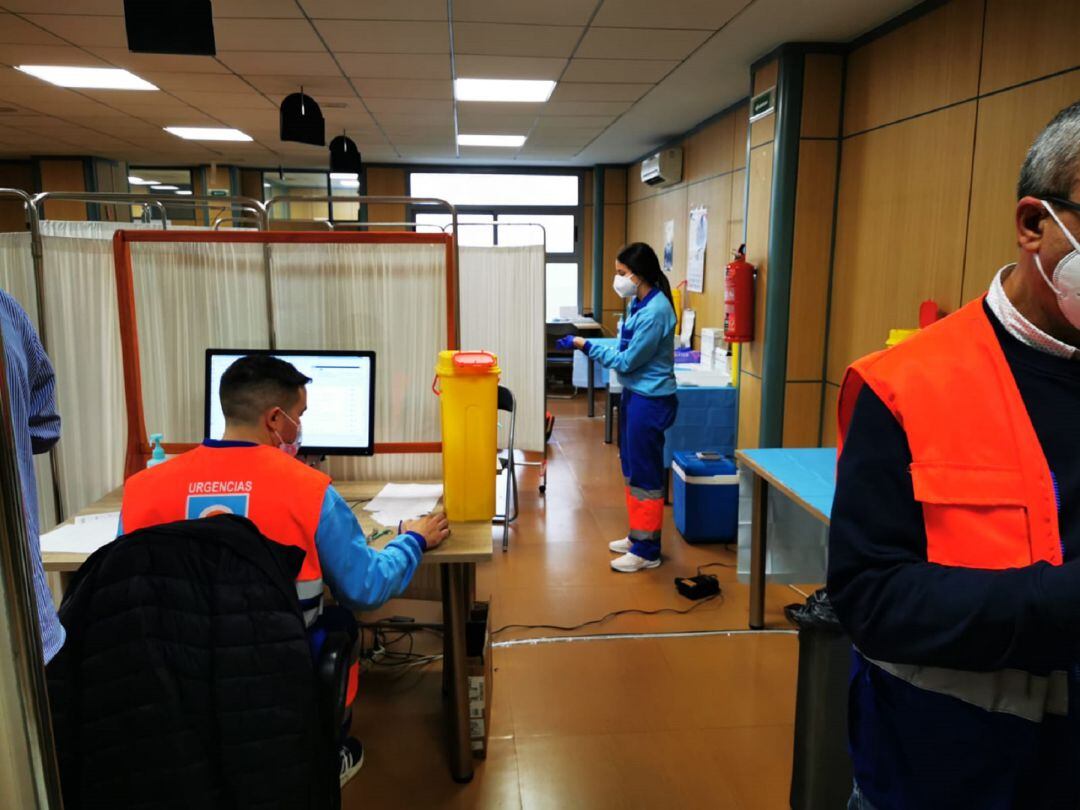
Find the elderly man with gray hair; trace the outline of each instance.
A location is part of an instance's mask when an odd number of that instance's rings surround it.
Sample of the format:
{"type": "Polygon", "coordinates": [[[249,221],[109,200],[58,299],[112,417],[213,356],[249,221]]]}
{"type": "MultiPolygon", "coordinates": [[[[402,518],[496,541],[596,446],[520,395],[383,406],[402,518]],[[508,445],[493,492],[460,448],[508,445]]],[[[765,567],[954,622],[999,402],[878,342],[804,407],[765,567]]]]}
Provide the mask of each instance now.
{"type": "Polygon", "coordinates": [[[997,272],[988,293],[903,344],[857,361],[847,372],[839,394],[840,450],[830,538],[828,589],[837,613],[855,643],[848,721],[856,784],[850,809],[1080,808],[1080,362],[1080,105],[1079,101],[1058,114],[1033,143],[1021,171],[1015,217],[1018,259],[997,272]]]}

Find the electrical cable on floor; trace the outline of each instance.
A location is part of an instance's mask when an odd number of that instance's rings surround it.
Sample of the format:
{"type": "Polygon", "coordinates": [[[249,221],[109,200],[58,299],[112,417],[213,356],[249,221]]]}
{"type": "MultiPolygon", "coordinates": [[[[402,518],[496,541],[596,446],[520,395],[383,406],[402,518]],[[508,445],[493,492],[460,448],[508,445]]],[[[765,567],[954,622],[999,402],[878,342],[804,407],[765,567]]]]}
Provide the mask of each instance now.
{"type": "Polygon", "coordinates": [[[723,599],[722,594],[717,594],[701,600],[686,609],[664,608],[654,610],[634,609],[626,609],[613,611],[597,619],[590,620],[574,626],[565,626],[542,624],[535,625],[517,624],[509,624],[492,631],[493,636],[510,629],[533,630],[545,629],[563,632],[571,632],[595,625],[602,624],[613,618],[624,615],[637,615],[650,616],[666,614],[681,615],[686,615],[696,610],[703,605],[718,600],[722,603],[723,599]]]}

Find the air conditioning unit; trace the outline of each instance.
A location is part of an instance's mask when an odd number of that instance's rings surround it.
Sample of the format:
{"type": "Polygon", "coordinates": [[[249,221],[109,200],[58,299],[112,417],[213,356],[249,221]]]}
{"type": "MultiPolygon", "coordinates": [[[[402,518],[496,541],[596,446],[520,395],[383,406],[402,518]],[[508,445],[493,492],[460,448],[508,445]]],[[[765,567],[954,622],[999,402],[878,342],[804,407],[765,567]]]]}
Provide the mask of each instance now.
{"type": "Polygon", "coordinates": [[[661,187],[679,183],[682,178],[682,148],[671,148],[658,153],[643,160],[641,167],[641,181],[647,185],[661,187]]]}

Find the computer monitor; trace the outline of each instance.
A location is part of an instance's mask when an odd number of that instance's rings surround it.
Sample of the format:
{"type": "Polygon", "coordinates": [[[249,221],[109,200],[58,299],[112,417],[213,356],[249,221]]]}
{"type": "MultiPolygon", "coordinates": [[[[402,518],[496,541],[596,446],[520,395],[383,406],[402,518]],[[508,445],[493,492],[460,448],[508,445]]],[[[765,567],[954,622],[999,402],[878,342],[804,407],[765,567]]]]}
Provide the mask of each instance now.
{"type": "Polygon", "coordinates": [[[301,453],[305,455],[374,455],[375,353],[370,351],[336,351],[208,349],[206,353],[205,376],[205,438],[221,439],[225,428],[225,419],[221,408],[219,393],[222,374],[239,358],[250,355],[271,355],[290,363],[313,381],[307,385],[307,410],[303,416],[303,442],[301,453]]]}

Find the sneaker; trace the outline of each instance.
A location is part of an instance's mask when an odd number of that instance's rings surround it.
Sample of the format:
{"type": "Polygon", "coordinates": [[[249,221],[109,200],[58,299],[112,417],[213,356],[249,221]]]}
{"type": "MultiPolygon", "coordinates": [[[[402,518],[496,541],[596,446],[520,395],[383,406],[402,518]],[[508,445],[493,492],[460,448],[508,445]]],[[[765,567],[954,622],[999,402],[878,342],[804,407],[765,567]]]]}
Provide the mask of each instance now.
{"type": "Polygon", "coordinates": [[[610,542],[609,547],[610,551],[619,554],[625,554],[629,553],[632,545],[632,543],[628,537],[624,537],[624,538],[610,542]]]}
{"type": "Polygon", "coordinates": [[[629,552],[611,561],[611,566],[614,570],[625,573],[633,573],[641,570],[659,567],[661,563],[661,559],[649,560],[629,552]]]}
{"type": "Polygon", "coordinates": [[[354,737],[348,737],[339,749],[340,767],[340,786],[344,787],[360,770],[364,761],[364,749],[362,743],[354,737]]]}

